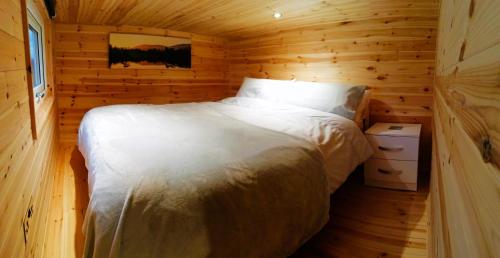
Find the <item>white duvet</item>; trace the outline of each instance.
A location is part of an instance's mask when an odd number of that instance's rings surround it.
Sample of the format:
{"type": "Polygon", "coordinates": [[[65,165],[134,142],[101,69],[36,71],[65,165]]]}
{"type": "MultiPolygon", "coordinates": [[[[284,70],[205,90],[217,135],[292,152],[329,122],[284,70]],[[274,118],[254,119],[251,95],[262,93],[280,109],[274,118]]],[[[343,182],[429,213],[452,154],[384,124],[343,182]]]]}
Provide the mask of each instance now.
{"type": "Polygon", "coordinates": [[[372,154],[369,144],[361,132],[352,121],[336,115],[315,110],[250,98],[237,97],[215,102],[165,105],[121,105],[96,108],[86,113],[79,131],[79,148],[85,158],[89,174],[90,201],[85,218],[84,231],[86,236],[84,257],[284,257],[292,253],[328,221],[329,195],[342,184],[353,169],[372,154]]]}

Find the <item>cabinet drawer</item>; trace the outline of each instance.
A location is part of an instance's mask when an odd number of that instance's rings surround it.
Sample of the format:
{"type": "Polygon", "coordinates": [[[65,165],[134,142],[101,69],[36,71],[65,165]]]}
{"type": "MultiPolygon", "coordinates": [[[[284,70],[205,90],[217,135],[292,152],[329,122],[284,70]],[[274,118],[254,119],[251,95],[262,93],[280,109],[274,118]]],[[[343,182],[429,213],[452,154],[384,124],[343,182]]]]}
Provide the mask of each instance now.
{"type": "Polygon", "coordinates": [[[365,164],[365,184],[370,185],[399,189],[416,190],[417,184],[417,179],[418,161],[407,161],[393,160],[377,159],[371,158],[365,164]]]}
{"type": "Polygon", "coordinates": [[[405,137],[379,136],[381,135],[367,135],[367,138],[374,150],[373,158],[385,159],[406,160],[410,160],[414,161],[418,160],[419,138],[405,137]]]}

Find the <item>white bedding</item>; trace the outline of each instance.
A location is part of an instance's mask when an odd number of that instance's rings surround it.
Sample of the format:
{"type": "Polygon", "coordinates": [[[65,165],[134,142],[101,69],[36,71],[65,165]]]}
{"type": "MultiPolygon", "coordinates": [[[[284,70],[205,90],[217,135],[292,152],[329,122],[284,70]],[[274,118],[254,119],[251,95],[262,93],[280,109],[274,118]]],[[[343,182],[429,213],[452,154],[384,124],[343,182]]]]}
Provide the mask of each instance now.
{"type": "Polygon", "coordinates": [[[85,242],[85,257],[268,257],[286,257],[322,227],[328,218],[328,192],[332,192],[342,184],[353,169],[371,155],[372,151],[365,137],[352,121],[336,115],[310,109],[249,98],[235,97],[216,102],[164,105],[121,105],[96,108],[86,113],[79,131],[79,148],[85,158],[89,174],[90,201],[84,222],[85,242]]]}
{"type": "Polygon", "coordinates": [[[371,147],[363,134],[353,121],[338,115],[307,108],[299,107],[292,105],[282,104],[254,98],[236,97],[223,99],[221,103],[228,104],[232,107],[221,107],[220,111],[234,118],[253,125],[295,136],[307,140],[316,146],[320,151],[324,159],[325,170],[328,181],[330,192],[333,193],[346,179],[355,168],[369,157],[373,153],[371,147]]]}

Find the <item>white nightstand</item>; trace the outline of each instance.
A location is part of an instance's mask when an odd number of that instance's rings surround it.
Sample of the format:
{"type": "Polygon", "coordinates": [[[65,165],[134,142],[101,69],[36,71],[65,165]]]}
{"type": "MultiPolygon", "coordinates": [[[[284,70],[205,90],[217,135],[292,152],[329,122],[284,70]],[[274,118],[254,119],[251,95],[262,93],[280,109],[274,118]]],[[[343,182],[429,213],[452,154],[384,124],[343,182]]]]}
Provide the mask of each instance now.
{"type": "Polygon", "coordinates": [[[376,123],[365,132],[366,136],[370,143],[374,151],[374,155],[365,163],[364,174],[366,186],[367,185],[394,189],[409,190],[417,191],[418,159],[421,124],[376,123]]]}

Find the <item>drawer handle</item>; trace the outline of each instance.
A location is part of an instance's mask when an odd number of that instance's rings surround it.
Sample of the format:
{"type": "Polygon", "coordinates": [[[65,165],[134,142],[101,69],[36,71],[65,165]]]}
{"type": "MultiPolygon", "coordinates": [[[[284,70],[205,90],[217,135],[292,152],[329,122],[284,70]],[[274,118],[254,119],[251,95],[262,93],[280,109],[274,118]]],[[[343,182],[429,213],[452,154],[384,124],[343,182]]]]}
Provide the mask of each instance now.
{"type": "Polygon", "coordinates": [[[392,147],[378,146],[378,149],[384,151],[395,152],[404,150],[404,147],[392,147]]]}
{"type": "Polygon", "coordinates": [[[400,170],[387,170],[378,168],[377,171],[380,173],[388,175],[398,175],[402,174],[402,171],[400,170]]]}

